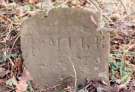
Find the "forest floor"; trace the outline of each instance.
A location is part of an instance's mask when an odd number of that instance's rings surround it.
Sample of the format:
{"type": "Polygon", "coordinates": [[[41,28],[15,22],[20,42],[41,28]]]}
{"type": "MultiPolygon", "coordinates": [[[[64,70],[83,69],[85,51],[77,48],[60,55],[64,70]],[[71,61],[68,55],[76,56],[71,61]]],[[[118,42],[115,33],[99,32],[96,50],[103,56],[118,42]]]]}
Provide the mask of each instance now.
{"type": "MultiPolygon", "coordinates": [[[[23,63],[23,58],[21,54],[22,54],[20,47],[21,47],[20,42],[20,29],[21,25],[25,19],[27,19],[32,16],[38,13],[38,11],[41,11],[41,3],[35,4],[38,0],[32,0],[28,3],[32,3],[31,4],[19,2],[17,3],[9,3],[1,2],[0,0],[0,92],[35,92],[33,86],[32,82],[30,80],[32,79],[27,69],[25,69],[25,65],[23,63]]],[[[130,24],[128,27],[132,30],[124,32],[120,31],[111,31],[110,34],[110,40],[111,38],[110,44],[111,48],[110,49],[110,54],[109,59],[107,63],[109,64],[109,72],[110,86],[109,86],[101,80],[89,80],[83,88],[78,92],[135,92],[135,25],[130,24]]],[[[70,89],[73,87],[68,87],[61,91],[62,92],[72,92],[70,89]]],[[[117,21],[117,17],[113,17],[111,18],[114,23],[117,21]]],[[[82,5],[86,3],[84,2],[79,5],[78,4],[77,8],[82,5]]],[[[39,92],[48,92],[45,90],[39,89],[43,91],[36,91],[39,92]]],[[[111,27],[116,27],[112,24],[110,24],[111,27]]],[[[70,7],[74,4],[70,3],[69,5],[70,7]]],[[[55,90],[55,87],[50,88],[55,90]]]]}

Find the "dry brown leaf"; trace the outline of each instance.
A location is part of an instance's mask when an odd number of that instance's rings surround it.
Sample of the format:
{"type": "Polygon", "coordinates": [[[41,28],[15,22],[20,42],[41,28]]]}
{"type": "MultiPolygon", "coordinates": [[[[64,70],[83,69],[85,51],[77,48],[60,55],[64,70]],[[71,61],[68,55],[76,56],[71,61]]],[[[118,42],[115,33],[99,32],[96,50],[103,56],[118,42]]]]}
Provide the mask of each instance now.
{"type": "Polygon", "coordinates": [[[16,88],[17,89],[16,92],[22,92],[26,91],[28,85],[27,82],[32,79],[29,72],[27,72],[29,71],[25,69],[20,79],[20,80],[17,85],[16,88]]]}

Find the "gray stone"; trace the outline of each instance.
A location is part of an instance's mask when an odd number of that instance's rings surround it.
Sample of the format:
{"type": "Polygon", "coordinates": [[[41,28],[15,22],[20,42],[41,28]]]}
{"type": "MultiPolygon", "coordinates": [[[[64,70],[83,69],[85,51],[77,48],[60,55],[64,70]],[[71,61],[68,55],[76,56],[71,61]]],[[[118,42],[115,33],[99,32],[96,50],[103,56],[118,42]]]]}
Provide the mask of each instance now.
{"type": "Polygon", "coordinates": [[[103,79],[104,81],[108,81],[108,65],[107,61],[109,52],[109,34],[105,32],[100,32],[95,29],[97,29],[98,21],[98,14],[97,14],[87,11],[80,9],[69,9],[63,8],[65,9],[54,9],[50,11],[48,16],[46,17],[44,13],[39,13],[39,14],[32,17],[24,22],[22,26],[21,41],[21,43],[23,55],[25,62],[26,67],[28,68],[33,77],[36,82],[43,86],[50,86],[55,85],[59,83],[64,79],[68,77],[73,77],[75,81],[76,80],[77,80],[77,84],[82,83],[86,79],[90,80],[91,79],[103,79]]]}

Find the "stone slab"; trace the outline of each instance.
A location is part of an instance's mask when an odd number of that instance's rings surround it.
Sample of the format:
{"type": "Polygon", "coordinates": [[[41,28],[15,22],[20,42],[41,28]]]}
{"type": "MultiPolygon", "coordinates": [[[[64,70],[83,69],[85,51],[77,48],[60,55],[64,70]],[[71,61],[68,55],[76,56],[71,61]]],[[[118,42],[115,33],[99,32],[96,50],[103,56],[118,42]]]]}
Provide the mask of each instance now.
{"type": "Polygon", "coordinates": [[[51,86],[56,84],[63,80],[63,79],[68,77],[71,76],[77,80],[77,84],[81,83],[86,79],[90,80],[91,79],[102,79],[106,81],[108,81],[108,65],[107,61],[109,53],[109,34],[105,32],[100,32],[96,30],[98,25],[98,14],[80,9],[72,9],[65,8],[61,9],[54,9],[50,11],[47,17],[46,17],[44,13],[39,13],[39,14],[32,17],[24,22],[22,26],[21,32],[21,45],[26,67],[28,68],[33,77],[36,82],[43,86],[51,86]]]}

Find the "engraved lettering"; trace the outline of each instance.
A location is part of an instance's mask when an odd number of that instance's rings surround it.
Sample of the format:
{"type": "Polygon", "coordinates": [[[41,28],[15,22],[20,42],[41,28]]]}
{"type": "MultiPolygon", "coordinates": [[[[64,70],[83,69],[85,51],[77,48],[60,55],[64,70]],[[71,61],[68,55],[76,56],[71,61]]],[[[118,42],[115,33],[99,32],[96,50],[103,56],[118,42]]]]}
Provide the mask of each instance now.
{"type": "Polygon", "coordinates": [[[69,38],[62,38],[58,41],[60,41],[59,44],[61,49],[70,48],[69,43],[70,43],[69,38]]]}

